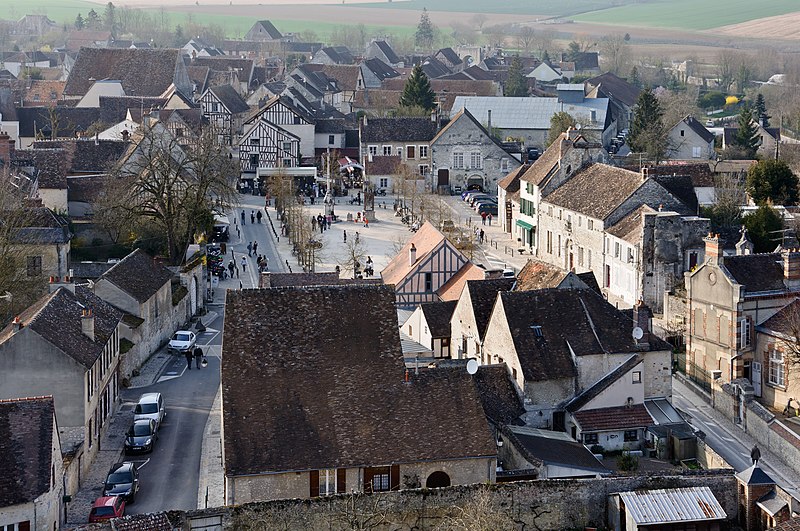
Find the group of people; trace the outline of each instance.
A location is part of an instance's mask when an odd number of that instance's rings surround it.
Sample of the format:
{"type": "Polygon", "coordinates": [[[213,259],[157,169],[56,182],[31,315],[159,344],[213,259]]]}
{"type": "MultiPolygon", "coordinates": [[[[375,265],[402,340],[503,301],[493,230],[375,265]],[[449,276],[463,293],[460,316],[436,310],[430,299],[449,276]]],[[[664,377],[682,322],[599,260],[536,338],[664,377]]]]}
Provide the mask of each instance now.
{"type": "MultiPolygon", "coordinates": [[[[251,224],[256,224],[256,220],[260,225],[263,215],[260,210],[256,211],[252,209],[250,214],[251,224]]],[[[246,214],[244,210],[242,210],[241,215],[241,221],[242,225],[246,224],[246,214]]]]}
{"type": "Polygon", "coordinates": [[[311,215],[312,230],[316,231],[318,226],[321,234],[324,231],[331,228],[331,219],[327,216],[323,216],[321,213],[316,216],[311,215]]]}
{"type": "Polygon", "coordinates": [[[491,226],[491,223],[493,218],[491,213],[487,213],[486,211],[482,212],[481,213],[481,217],[483,226],[484,225],[486,225],[488,219],[488,225],[491,226]]]}
{"type": "Polygon", "coordinates": [[[196,346],[194,350],[189,349],[185,351],[185,356],[187,363],[187,369],[191,371],[193,357],[196,362],[196,368],[200,369],[202,365],[204,355],[201,347],[196,346]]]}
{"type": "Polygon", "coordinates": [[[485,234],[484,230],[477,226],[474,228],[474,232],[475,236],[479,243],[484,244],[485,234]]]}

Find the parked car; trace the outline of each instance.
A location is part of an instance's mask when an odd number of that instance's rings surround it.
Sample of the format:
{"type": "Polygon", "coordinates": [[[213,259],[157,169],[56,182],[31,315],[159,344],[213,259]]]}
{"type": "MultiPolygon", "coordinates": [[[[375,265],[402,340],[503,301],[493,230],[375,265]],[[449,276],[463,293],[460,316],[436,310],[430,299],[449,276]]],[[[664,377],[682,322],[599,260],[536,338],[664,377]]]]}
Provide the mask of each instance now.
{"type": "Polygon", "coordinates": [[[713,120],[708,120],[705,122],[705,126],[708,127],[714,127],[714,125],[715,125],[713,120]]]}
{"type": "Polygon", "coordinates": [[[489,199],[493,198],[487,194],[481,194],[479,195],[471,196],[468,200],[468,204],[473,207],[475,203],[481,200],[489,199]]]}
{"type": "Polygon", "coordinates": [[[121,496],[104,496],[96,499],[92,506],[89,516],[88,523],[96,523],[115,518],[124,516],[126,502],[121,496]]]}
{"type": "Polygon", "coordinates": [[[467,201],[471,196],[475,195],[482,194],[482,192],[478,190],[470,189],[472,190],[467,190],[463,192],[462,192],[461,196],[462,200],[467,201]]]}
{"type": "Polygon", "coordinates": [[[141,396],[134,409],[134,421],[144,419],[151,419],[155,421],[159,427],[160,427],[166,415],[166,411],[164,401],[161,393],[155,392],[151,393],[146,393],[141,396]]]}
{"type": "Polygon", "coordinates": [[[174,334],[168,345],[168,351],[180,353],[185,353],[186,351],[190,351],[194,349],[196,341],[196,335],[190,331],[176,331],[174,334]]]}
{"type": "Polygon", "coordinates": [[[480,201],[475,203],[474,207],[473,208],[477,211],[479,211],[481,206],[485,206],[485,205],[497,207],[497,202],[493,200],[482,200],[480,201]]]}
{"type": "Polygon", "coordinates": [[[103,490],[103,496],[120,496],[129,504],[133,504],[137,493],[139,489],[139,476],[137,467],[134,462],[127,462],[117,463],[112,466],[106,478],[103,490]]]}
{"type": "Polygon", "coordinates": [[[124,445],[124,449],[126,453],[143,452],[151,452],[158,437],[158,424],[153,418],[135,420],[127,433],[124,445]]]}
{"type": "Polygon", "coordinates": [[[481,213],[486,212],[487,215],[490,214],[494,217],[497,217],[498,213],[498,209],[497,205],[490,205],[486,204],[488,205],[483,205],[477,210],[478,214],[483,214],[481,213]]]}

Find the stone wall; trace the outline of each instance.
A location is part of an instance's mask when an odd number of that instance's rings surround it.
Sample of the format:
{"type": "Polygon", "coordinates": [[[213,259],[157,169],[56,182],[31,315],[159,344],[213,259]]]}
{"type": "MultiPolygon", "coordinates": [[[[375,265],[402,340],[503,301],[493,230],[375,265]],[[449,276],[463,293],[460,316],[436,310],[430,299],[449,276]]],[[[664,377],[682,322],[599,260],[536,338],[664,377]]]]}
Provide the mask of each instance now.
{"type": "Polygon", "coordinates": [[[623,491],[701,486],[709,486],[731,521],[736,521],[738,508],[736,484],[732,470],[675,476],[634,476],[603,479],[526,481],[498,484],[481,484],[435,489],[408,490],[378,495],[344,495],[306,500],[290,500],[258,503],[188,512],[173,512],[168,515],[176,529],[199,529],[198,523],[217,517],[222,529],[252,530],[259,529],[365,529],[420,530],[431,529],[444,524],[454,528],[514,529],[575,529],[589,527],[606,528],[610,494],[623,491]]]}

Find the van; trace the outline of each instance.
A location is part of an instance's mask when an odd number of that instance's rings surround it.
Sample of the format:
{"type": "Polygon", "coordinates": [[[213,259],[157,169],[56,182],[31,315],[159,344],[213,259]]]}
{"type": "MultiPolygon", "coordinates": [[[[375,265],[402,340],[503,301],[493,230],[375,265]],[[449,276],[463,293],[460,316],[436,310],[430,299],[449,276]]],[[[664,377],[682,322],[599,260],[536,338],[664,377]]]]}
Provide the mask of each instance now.
{"type": "Polygon", "coordinates": [[[142,419],[153,419],[160,426],[166,416],[166,412],[163,398],[161,393],[155,392],[151,393],[146,393],[141,396],[134,409],[134,421],[142,419]]]}

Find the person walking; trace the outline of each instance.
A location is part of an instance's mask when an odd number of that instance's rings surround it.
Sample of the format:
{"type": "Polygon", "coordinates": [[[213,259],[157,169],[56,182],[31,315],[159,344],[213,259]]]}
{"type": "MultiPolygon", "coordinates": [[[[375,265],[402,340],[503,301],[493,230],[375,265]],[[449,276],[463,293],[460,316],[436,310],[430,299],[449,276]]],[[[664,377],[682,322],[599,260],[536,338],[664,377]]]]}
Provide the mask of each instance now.
{"type": "Polygon", "coordinates": [[[191,370],[193,355],[193,354],[192,350],[188,349],[185,352],[185,356],[187,363],[187,370],[191,370]]]}
{"type": "Polygon", "coordinates": [[[365,228],[369,228],[369,221],[367,217],[368,216],[364,216],[364,226],[365,228]]]}
{"type": "Polygon", "coordinates": [[[346,243],[347,239],[347,235],[346,230],[343,230],[343,242],[346,243]]]}
{"type": "MultiPolygon", "coordinates": [[[[242,257],[241,261],[242,271],[242,272],[246,272],[246,270],[247,262],[245,257],[242,257]]],[[[237,276],[238,278],[238,273],[237,276]]]]}
{"type": "Polygon", "coordinates": [[[253,247],[253,242],[248,242],[247,248],[248,252],[248,256],[250,256],[252,255],[253,247]]]}
{"type": "Polygon", "coordinates": [[[258,243],[257,241],[253,241],[252,249],[253,253],[253,255],[257,255],[257,251],[258,243]]]}
{"type": "Polygon", "coordinates": [[[230,277],[233,278],[234,272],[234,263],[232,259],[228,264],[228,268],[230,273],[230,277]]]}
{"type": "Polygon", "coordinates": [[[317,226],[317,217],[313,216],[311,218],[312,227],[312,231],[314,231],[315,233],[317,226]]]}
{"type": "Polygon", "coordinates": [[[486,225],[487,213],[487,212],[483,211],[485,212],[481,212],[481,217],[483,226],[484,225],[486,225]]]}
{"type": "Polygon", "coordinates": [[[256,217],[259,224],[261,224],[262,216],[262,214],[260,210],[256,213],[256,217]]]}
{"type": "Polygon", "coordinates": [[[244,209],[241,213],[241,217],[242,225],[246,224],[246,221],[245,212],[244,209]]]}
{"type": "Polygon", "coordinates": [[[202,347],[196,346],[194,350],[194,356],[196,364],[196,368],[199,369],[201,368],[201,363],[203,355],[203,352],[201,348],[202,347]]]}
{"type": "Polygon", "coordinates": [[[252,209],[251,212],[250,216],[251,222],[251,224],[255,224],[255,213],[252,209]]]}
{"type": "Polygon", "coordinates": [[[492,222],[492,217],[493,217],[491,213],[490,212],[487,216],[488,224],[490,227],[492,222]]]}
{"type": "Polygon", "coordinates": [[[224,256],[227,254],[227,246],[225,242],[221,242],[220,245],[221,255],[224,256]]]}
{"type": "Polygon", "coordinates": [[[483,229],[480,229],[479,238],[481,244],[483,244],[484,240],[485,234],[483,229]]]}

